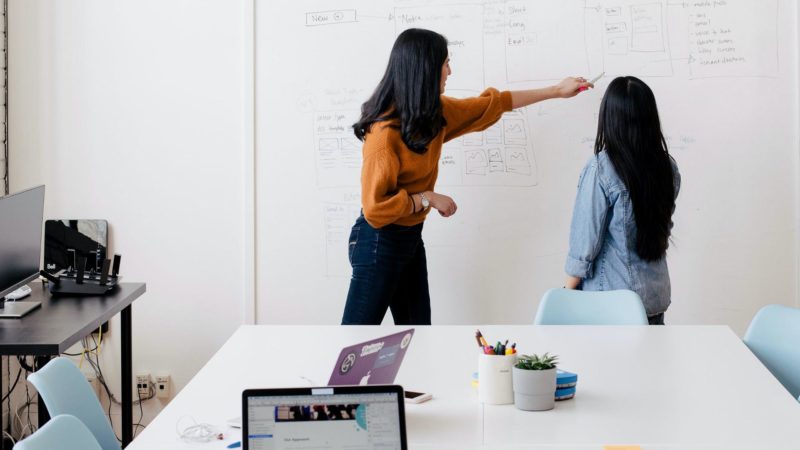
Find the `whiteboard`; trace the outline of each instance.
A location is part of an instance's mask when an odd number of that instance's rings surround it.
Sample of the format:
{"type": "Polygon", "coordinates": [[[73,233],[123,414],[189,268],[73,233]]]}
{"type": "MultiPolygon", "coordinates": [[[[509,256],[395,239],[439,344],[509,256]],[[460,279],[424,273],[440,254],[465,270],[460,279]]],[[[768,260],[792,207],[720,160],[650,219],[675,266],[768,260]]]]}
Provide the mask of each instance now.
{"type": "Polygon", "coordinates": [[[683,183],[675,215],[674,242],[668,254],[673,286],[673,304],[667,316],[670,323],[726,323],[741,331],[760,304],[797,302],[797,276],[797,12],[793,1],[759,0],[671,2],[654,0],[418,1],[298,1],[277,3],[261,0],[256,3],[256,77],[257,321],[263,323],[338,324],[349,288],[348,234],[360,208],[361,145],[349,128],[382,75],[395,37],[407,27],[430,28],[448,37],[452,71],[445,95],[463,97],[477,94],[485,88],[516,89],[543,87],[566,76],[593,76],[605,72],[596,89],[569,100],[552,100],[508,113],[493,127],[444,145],[436,191],[452,196],[460,206],[457,215],[447,219],[431,214],[424,227],[434,324],[531,323],[542,292],[562,285],[571,214],[579,172],[592,153],[599,104],[605,87],[614,76],[631,74],[643,78],[655,92],[670,150],[682,171],[683,183]]]}

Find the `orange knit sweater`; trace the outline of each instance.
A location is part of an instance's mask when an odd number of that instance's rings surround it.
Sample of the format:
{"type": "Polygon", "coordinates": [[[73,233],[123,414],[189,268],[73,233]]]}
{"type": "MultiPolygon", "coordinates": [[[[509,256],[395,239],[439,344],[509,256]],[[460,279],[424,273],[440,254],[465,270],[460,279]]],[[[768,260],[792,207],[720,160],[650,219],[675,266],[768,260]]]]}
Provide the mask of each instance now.
{"type": "Polygon", "coordinates": [[[363,148],[363,162],[361,179],[362,189],[362,206],[365,218],[370,225],[378,229],[389,224],[412,226],[423,222],[428,211],[411,214],[411,201],[408,195],[433,190],[438,176],[438,165],[443,143],[470,132],[481,131],[489,127],[499,120],[503,113],[512,110],[512,101],[510,91],[499,92],[496,88],[488,88],[478,97],[459,99],[441,96],[442,110],[447,124],[428,146],[428,150],[423,154],[418,154],[408,149],[402,140],[399,129],[392,128],[389,123],[376,123],[365,137],[363,148]]]}

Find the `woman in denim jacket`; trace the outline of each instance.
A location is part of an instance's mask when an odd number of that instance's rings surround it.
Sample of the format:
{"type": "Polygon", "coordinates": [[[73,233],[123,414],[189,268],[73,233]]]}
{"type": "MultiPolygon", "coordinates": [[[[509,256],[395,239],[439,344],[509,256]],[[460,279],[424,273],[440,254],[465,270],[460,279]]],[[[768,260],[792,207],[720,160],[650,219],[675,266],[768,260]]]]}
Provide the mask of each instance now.
{"type": "Polygon", "coordinates": [[[631,76],[615,78],[610,84],[601,103],[594,154],[587,163],[580,177],[570,233],[570,248],[565,267],[567,275],[566,288],[589,290],[629,289],[637,292],[642,299],[650,324],[664,324],[664,314],[670,303],[670,282],[666,259],[676,198],[680,187],[680,177],[676,163],[669,154],[661,129],[655,98],[650,88],[640,80],[631,76]]]}

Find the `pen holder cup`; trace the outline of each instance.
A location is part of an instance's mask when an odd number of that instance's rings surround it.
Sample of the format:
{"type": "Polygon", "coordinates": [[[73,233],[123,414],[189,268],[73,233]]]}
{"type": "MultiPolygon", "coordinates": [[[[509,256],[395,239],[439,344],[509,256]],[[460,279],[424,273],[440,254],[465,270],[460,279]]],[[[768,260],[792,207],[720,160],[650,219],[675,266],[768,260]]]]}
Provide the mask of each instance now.
{"type": "Polygon", "coordinates": [[[511,404],[514,402],[512,378],[512,369],[516,361],[516,354],[508,355],[494,355],[480,354],[479,359],[478,382],[478,393],[480,402],[490,404],[511,404]]]}

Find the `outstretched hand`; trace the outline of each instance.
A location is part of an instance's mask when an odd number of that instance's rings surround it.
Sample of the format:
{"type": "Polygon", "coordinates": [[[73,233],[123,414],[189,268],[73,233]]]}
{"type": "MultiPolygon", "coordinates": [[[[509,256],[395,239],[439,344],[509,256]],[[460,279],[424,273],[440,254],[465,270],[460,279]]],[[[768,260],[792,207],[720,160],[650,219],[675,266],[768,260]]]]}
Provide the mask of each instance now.
{"type": "Polygon", "coordinates": [[[591,88],[595,88],[593,84],[589,82],[584,78],[580,77],[567,77],[555,86],[557,96],[561,98],[568,98],[573,97],[584,90],[591,88]]]}

